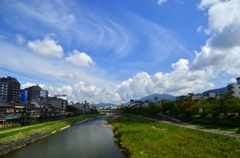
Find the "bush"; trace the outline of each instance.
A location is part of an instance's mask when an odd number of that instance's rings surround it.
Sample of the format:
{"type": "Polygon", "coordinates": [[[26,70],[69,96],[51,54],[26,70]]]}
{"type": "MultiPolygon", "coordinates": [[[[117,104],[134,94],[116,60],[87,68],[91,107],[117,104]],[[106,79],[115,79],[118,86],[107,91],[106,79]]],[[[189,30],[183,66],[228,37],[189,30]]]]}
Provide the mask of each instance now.
{"type": "Polygon", "coordinates": [[[239,127],[240,125],[240,123],[238,122],[231,121],[227,120],[220,120],[222,121],[217,121],[216,124],[220,126],[226,126],[235,127],[239,127]]]}
{"type": "Polygon", "coordinates": [[[203,120],[201,124],[204,125],[210,125],[215,123],[213,121],[203,120]]]}
{"type": "Polygon", "coordinates": [[[192,122],[194,124],[202,124],[203,120],[204,119],[193,119],[192,122]]]}
{"type": "Polygon", "coordinates": [[[191,117],[198,118],[202,116],[200,114],[196,114],[191,117]]]}
{"type": "Polygon", "coordinates": [[[227,124],[227,120],[219,120],[221,121],[217,121],[216,124],[216,125],[223,126],[227,126],[228,122],[227,124]]]}
{"type": "Polygon", "coordinates": [[[192,120],[192,123],[195,124],[208,125],[214,124],[214,122],[213,121],[209,121],[204,119],[196,119],[192,120]]]}
{"type": "Polygon", "coordinates": [[[209,115],[205,116],[205,118],[212,118],[212,114],[207,114],[209,115]]]}
{"type": "Polygon", "coordinates": [[[221,114],[218,112],[214,112],[212,115],[213,118],[215,118],[219,116],[221,114]]]}
{"type": "Polygon", "coordinates": [[[201,117],[206,117],[209,113],[205,111],[204,110],[201,114],[201,117]]]}
{"type": "Polygon", "coordinates": [[[240,123],[239,122],[229,121],[228,122],[228,126],[235,127],[239,127],[240,125],[240,123]]]}

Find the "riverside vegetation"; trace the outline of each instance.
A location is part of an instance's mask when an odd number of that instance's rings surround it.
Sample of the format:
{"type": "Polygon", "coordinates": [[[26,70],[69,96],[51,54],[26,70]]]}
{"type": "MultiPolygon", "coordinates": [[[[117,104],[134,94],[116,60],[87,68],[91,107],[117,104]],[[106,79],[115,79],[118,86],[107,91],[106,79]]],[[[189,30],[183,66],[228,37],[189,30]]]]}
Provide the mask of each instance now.
{"type": "Polygon", "coordinates": [[[87,115],[74,117],[61,120],[44,123],[32,125],[21,127],[17,127],[9,129],[0,130],[0,144],[4,144],[6,143],[13,142],[26,138],[31,135],[35,133],[39,133],[54,132],[62,128],[66,127],[84,120],[87,119],[98,116],[100,114],[93,114],[91,115],[87,115]]]}
{"type": "Polygon", "coordinates": [[[123,115],[123,116],[110,120],[110,122],[114,127],[114,134],[116,142],[120,143],[121,147],[127,149],[129,157],[136,158],[149,158],[172,157],[197,157],[201,158],[204,157],[215,158],[227,157],[236,158],[240,156],[240,139],[234,139],[212,134],[179,127],[155,121],[153,121],[142,118],[127,115],[123,115]]]}
{"type": "Polygon", "coordinates": [[[199,102],[191,101],[189,97],[184,100],[177,100],[166,103],[160,106],[151,105],[147,107],[142,107],[138,108],[130,107],[124,109],[125,112],[135,114],[149,116],[156,116],[159,112],[163,114],[179,118],[184,121],[190,120],[190,123],[193,124],[209,127],[227,130],[238,132],[240,132],[240,98],[232,98],[231,92],[227,94],[223,94],[220,99],[216,97],[211,100],[204,100],[203,102],[199,102]]]}

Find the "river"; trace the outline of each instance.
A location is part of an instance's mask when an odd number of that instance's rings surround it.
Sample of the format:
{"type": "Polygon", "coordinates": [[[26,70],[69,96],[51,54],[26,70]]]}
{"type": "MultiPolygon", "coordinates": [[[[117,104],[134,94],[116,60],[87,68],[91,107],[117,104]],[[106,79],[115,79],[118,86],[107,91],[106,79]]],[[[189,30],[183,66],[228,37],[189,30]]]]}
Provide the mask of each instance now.
{"type": "Polygon", "coordinates": [[[112,129],[100,126],[98,124],[106,124],[105,117],[107,116],[97,116],[99,117],[92,118],[86,121],[82,122],[60,132],[38,141],[20,149],[14,151],[1,157],[2,158],[113,158],[111,157],[118,158],[122,158],[124,157],[120,151],[119,145],[114,144],[114,139],[112,129]]]}

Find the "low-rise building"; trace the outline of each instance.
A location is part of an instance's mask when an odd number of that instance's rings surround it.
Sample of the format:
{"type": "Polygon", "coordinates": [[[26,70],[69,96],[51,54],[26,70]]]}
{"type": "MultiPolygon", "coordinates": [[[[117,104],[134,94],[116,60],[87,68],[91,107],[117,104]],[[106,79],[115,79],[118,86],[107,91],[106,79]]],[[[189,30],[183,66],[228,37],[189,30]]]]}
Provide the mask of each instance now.
{"type": "Polygon", "coordinates": [[[240,97],[240,77],[238,77],[237,79],[236,77],[237,83],[231,83],[227,85],[227,92],[233,93],[232,94],[232,96],[235,97],[240,97]]]}

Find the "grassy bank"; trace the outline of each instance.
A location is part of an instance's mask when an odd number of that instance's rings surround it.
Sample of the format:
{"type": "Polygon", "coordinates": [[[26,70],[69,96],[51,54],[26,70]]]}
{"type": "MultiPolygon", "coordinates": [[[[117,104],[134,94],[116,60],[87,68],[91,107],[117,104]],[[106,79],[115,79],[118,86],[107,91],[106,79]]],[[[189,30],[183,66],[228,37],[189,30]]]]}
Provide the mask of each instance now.
{"type": "Polygon", "coordinates": [[[111,122],[114,127],[114,132],[116,139],[122,146],[128,150],[133,158],[146,158],[169,157],[209,157],[213,158],[226,157],[240,157],[240,140],[236,140],[229,138],[223,137],[216,135],[187,129],[163,123],[135,117],[131,116],[123,116],[116,119],[111,122]]]}
{"type": "MultiPolygon", "coordinates": [[[[27,137],[32,134],[36,133],[51,132],[52,132],[75,123],[82,121],[86,119],[94,117],[100,115],[98,114],[92,114],[94,115],[89,115],[74,117],[61,120],[54,121],[40,124],[27,126],[15,128],[11,130],[2,130],[5,132],[1,133],[0,132],[0,144],[4,144],[9,142],[13,142],[18,140],[23,139],[27,137]]],[[[1,129],[0,131],[1,132],[1,129]]]]}

